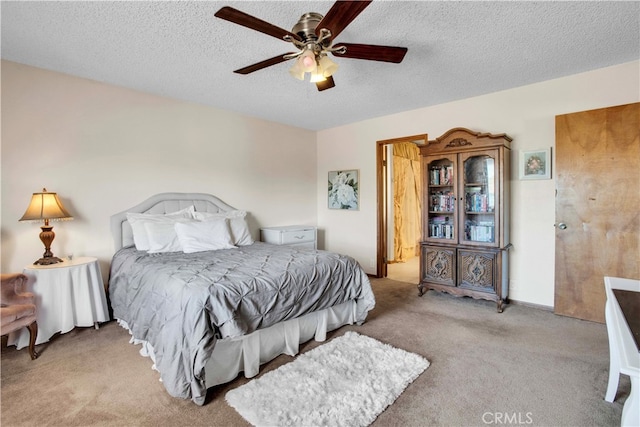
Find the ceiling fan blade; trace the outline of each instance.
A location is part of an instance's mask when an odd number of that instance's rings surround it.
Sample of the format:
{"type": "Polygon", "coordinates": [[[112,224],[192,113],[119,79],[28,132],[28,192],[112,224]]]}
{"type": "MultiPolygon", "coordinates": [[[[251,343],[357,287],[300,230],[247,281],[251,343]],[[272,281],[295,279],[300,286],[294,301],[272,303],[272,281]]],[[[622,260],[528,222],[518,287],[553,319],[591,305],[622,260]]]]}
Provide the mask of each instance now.
{"type": "Polygon", "coordinates": [[[295,39],[300,40],[299,36],[260,19],[254,17],[243,12],[228,6],[225,6],[216,12],[214,16],[251,29],[255,30],[282,40],[285,35],[289,35],[295,39]]]}
{"type": "Polygon", "coordinates": [[[367,1],[336,1],[331,8],[316,27],[316,34],[320,36],[320,29],[325,28],[331,31],[331,36],[333,40],[371,3],[371,0],[367,1]]]}
{"type": "Polygon", "coordinates": [[[292,53],[287,53],[257,63],[234,71],[236,73],[245,75],[262,69],[274,65],[286,61],[285,55],[288,55],[292,53]]]}
{"type": "Polygon", "coordinates": [[[343,55],[337,52],[332,52],[336,56],[357,59],[371,60],[396,63],[400,63],[409,49],[402,47],[398,47],[364,44],[340,43],[333,46],[335,49],[342,46],[346,47],[346,51],[343,55]]]}
{"type": "Polygon", "coordinates": [[[335,87],[335,83],[333,78],[334,77],[330,76],[325,79],[325,80],[320,82],[316,82],[316,84],[318,91],[321,91],[335,87]]]}

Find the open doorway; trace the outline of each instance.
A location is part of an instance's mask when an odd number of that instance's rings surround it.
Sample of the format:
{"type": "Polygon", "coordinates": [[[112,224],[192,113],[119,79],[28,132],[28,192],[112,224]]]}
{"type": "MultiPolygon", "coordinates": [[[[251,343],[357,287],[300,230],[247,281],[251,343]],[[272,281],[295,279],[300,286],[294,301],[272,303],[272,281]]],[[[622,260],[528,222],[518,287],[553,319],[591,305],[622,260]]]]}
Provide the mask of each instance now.
{"type": "Polygon", "coordinates": [[[387,277],[396,280],[418,284],[419,279],[419,242],[421,238],[422,176],[420,169],[419,147],[427,144],[428,138],[427,134],[377,141],[377,193],[378,219],[377,277],[387,277]]]}

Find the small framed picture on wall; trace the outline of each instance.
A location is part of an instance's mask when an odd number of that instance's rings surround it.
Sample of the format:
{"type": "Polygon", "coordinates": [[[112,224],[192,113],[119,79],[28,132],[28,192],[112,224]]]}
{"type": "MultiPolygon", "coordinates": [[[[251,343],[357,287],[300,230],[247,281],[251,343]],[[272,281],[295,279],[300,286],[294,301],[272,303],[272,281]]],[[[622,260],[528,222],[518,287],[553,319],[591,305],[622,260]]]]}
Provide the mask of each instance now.
{"type": "Polygon", "coordinates": [[[329,209],[355,210],[359,210],[359,170],[343,170],[341,171],[330,171],[328,174],[328,205],[329,209]]]}
{"type": "Polygon", "coordinates": [[[520,174],[519,176],[521,180],[532,180],[551,179],[551,148],[544,148],[546,149],[528,150],[521,150],[520,163],[519,168],[520,174]]]}

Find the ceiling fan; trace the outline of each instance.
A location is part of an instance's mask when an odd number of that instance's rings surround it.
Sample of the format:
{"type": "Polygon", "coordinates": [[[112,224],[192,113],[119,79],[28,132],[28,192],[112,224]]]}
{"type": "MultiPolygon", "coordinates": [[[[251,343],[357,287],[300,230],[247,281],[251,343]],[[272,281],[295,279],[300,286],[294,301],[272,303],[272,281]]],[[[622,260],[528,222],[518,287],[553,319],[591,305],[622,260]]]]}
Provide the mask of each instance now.
{"type": "Polygon", "coordinates": [[[234,71],[240,74],[248,74],[291,59],[296,59],[295,64],[290,70],[291,75],[303,81],[306,72],[311,74],[310,81],[315,83],[319,91],[335,87],[333,74],[339,66],[328,58],[328,54],[348,58],[400,63],[409,49],[402,47],[347,43],[333,43],[334,39],[372,2],[368,1],[336,1],[326,15],[313,12],[305,13],[294,26],[290,32],[228,6],[221,8],[214,16],[291,43],[299,50],[277,56],[234,71]]]}

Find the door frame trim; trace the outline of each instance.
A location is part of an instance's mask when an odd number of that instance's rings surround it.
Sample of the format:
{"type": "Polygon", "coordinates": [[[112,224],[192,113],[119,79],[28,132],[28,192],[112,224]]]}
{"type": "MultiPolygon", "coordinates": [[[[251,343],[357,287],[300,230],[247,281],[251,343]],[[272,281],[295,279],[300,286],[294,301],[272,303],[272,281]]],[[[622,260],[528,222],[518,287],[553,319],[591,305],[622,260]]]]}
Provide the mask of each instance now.
{"type": "Polygon", "coordinates": [[[387,190],[385,183],[385,179],[384,150],[386,145],[408,142],[414,143],[420,147],[428,145],[428,134],[420,134],[377,141],[376,150],[376,166],[377,218],[377,244],[376,267],[376,278],[387,277],[387,264],[385,261],[385,256],[387,252],[387,220],[385,212],[386,208],[387,190]]]}

